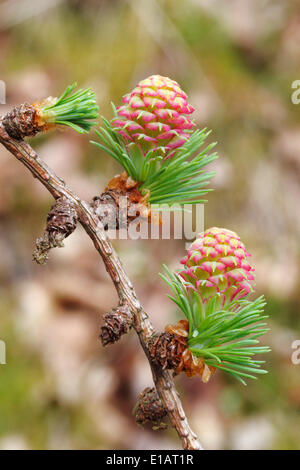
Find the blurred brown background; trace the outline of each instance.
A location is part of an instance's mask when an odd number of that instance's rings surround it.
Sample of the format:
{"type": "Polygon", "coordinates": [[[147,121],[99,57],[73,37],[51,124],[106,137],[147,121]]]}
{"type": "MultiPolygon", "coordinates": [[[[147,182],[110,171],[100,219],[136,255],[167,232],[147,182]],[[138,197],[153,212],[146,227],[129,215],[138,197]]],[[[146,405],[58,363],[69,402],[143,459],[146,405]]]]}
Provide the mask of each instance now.
{"type": "MultiPolygon", "coordinates": [[[[12,105],[58,94],[73,81],[95,88],[102,115],[111,116],[110,101],[117,103],[141,79],[156,73],[169,76],[179,82],[195,107],[198,125],[213,129],[212,139],[217,140],[220,159],[214,164],[217,173],[205,212],[205,226],[224,226],[239,233],[251,253],[257,270],[257,294],[266,293],[271,331],[263,341],[273,348],[266,365],[270,373],[245,387],[219,372],[208,385],[180,376],[176,381],[193,428],[206,448],[300,449],[300,367],[291,363],[292,342],[300,337],[299,247],[300,219],[300,107],[291,103],[292,82],[300,78],[300,10],[298,1],[264,0],[68,0],[0,0],[0,77],[7,85],[7,105],[0,105],[0,114],[4,114],[12,105]]],[[[65,249],[55,249],[46,267],[35,266],[31,258],[35,238],[41,235],[46,216],[52,201],[46,190],[4,149],[0,149],[0,337],[7,344],[7,365],[0,365],[0,449],[100,449],[181,448],[174,431],[157,432],[136,428],[131,411],[141,390],[152,383],[149,367],[133,332],[112,348],[103,349],[97,338],[102,315],[117,303],[116,295],[102,263],[81,227],[66,241],[65,249]]],[[[103,191],[106,181],[120,170],[113,161],[89,144],[89,138],[67,131],[34,138],[32,143],[42,157],[75,191],[88,200],[103,191]]],[[[175,267],[184,253],[184,241],[114,241],[143,303],[158,329],[176,320],[178,314],[166,296],[167,290],[158,276],[163,262],[175,267]]]]}

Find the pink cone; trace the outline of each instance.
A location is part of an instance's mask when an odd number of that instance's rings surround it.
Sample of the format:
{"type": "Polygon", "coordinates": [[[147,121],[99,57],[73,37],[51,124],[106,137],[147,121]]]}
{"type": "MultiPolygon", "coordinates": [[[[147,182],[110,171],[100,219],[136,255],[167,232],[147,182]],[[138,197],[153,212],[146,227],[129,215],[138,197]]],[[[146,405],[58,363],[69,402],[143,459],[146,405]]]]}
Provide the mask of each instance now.
{"type": "Polygon", "coordinates": [[[177,82],[167,77],[163,77],[159,75],[153,75],[139,83],[130,94],[123,96],[123,105],[117,108],[118,117],[113,122],[114,126],[119,133],[125,138],[126,142],[135,142],[139,144],[145,154],[150,149],[161,147],[166,147],[166,152],[165,156],[170,157],[174,154],[173,150],[178,148],[188,139],[190,130],[194,125],[187,115],[193,113],[194,108],[188,104],[186,95],[180,88],[177,82]]]}
{"type": "Polygon", "coordinates": [[[182,278],[187,289],[191,289],[199,293],[204,304],[212,297],[219,293],[220,305],[223,306],[232,301],[241,299],[247,295],[253,290],[254,280],[254,268],[246,261],[250,255],[246,252],[245,247],[236,233],[226,229],[214,227],[201,233],[191,246],[186,257],[180,261],[184,265],[184,269],[179,273],[182,278]]]}

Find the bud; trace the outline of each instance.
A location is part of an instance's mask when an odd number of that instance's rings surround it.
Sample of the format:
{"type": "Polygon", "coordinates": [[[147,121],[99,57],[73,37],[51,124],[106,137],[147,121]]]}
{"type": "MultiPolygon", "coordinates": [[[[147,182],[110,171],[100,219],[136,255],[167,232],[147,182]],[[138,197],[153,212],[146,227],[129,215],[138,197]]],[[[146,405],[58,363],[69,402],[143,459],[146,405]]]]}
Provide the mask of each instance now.
{"type": "Polygon", "coordinates": [[[36,102],[31,104],[25,103],[12,109],[3,119],[3,124],[7,133],[14,139],[20,140],[26,137],[34,137],[37,133],[48,131],[58,126],[67,126],[80,133],[88,133],[91,128],[94,124],[93,120],[99,117],[95,94],[90,88],[86,90],[79,89],[78,91],[72,94],[77,85],[76,83],[67,87],[63,94],[58,98],[49,97],[41,102],[36,102]]]}

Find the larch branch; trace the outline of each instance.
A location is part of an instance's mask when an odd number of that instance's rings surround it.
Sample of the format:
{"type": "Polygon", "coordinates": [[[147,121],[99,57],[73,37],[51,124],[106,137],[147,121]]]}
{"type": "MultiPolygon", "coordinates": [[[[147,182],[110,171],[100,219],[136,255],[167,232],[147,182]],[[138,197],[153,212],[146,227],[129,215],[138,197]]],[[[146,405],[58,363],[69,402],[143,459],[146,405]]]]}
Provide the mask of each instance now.
{"type": "Polygon", "coordinates": [[[40,158],[27,142],[13,138],[8,134],[4,124],[4,117],[0,121],[0,141],[9,152],[17,158],[45,187],[52,195],[56,199],[63,197],[68,199],[72,205],[76,208],[79,221],[93,242],[96,249],[102,258],[109,274],[115,286],[121,306],[126,306],[134,320],[133,326],[139,337],[140,342],[150,364],[156,389],[167,411],[171,424],[176,430],[181,440],[183,448],[189,450],[198,450],[202,449],[197,437],[191,429],[188,422],[172,378],[169,372],[153,363],[148,348],[148,342],[155,332],[153,325],[138,299],[132,284],[125,271],[123,266],[94,210],[90,204],[83,200],[70,189],[61,178],[56,175],[40,158]]]}

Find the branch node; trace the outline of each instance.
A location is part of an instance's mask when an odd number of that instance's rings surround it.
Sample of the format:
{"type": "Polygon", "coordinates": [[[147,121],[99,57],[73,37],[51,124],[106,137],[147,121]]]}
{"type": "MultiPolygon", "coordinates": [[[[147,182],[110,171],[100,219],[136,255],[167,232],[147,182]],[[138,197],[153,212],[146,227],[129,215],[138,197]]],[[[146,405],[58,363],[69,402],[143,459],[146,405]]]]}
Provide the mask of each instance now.
{"type": "Polygon", "coordinates": [[[33,254],[33,259],[39,264],[45,264],[45,263],[49,257],[49,252],[52,248],[59,247],[63,247],[63,240],[66,238],[75,230],[78,219],[77,211],[74,203],[67,199],[67,198],[63,196],[58,199],[52,207],[48,215],[46,228],[43,237],[36,239],[36,248],[33,254]]]}
{"type": "Polygon", "coordinates": [[[21,140],[25,137],[28,137],[36,135],[39,132],[43,131],[45,127],[45,122],[42,121],[38,114],[37,110],[34,106],[27,103],[15,107],[5,115],[2,121],[6,131],[10,137],[17,140],[21,140]]]}
{"type": "Polygon", "coordinates": [[[151,222],[160,223],[160,217],[158,213],[151,216],[151,210],[147,200],[147,195],[145,196],[138,190],[140,183],[136,182],[124,172],[120,175],[116,175],[109,183],[102,195],[93,198],[92,206],[103,225],[105,230],[112,229],[117,229],[127,228],[129,222],[134,222],[139,223],[141,219],[151,222]]]}
{"type": "Polygon", "coordinates": [[[94,197],[91,205],[100,221],[102,222],[104,230],[113,229],[119,229],[119,207],[115,195],[112,191],[106,191],[102,195],[94,197]]]}
{"type": "Polygon", "coordinates": [[[116,342],[120,339],[122,335],[126,334],[130,330],[133,325],[134,319],[132,314],[127,304],[123,304],[114,309],[112,309],[110,313],[104,316],[105,323],[101,328],[100,338],[103,346],[107,346],[108,344],[112,344],[116,342]]]}
{"type": "Polygon", "coordinates": [[[152,337],[149,343],[149,348],[151,357],[154,363],[160,366],[164,369],[172,369],[176,371],[182,359],[182,355],[187,348],[187,343],[185,339],[171,333],[165,332],[159,334],[152,337]]]}
{"type": "Polygon", "coordinates": [[[215,371],[215,368],[206,364],[202,358],[194,356],[188,347],[187,338],[189,325],[187,320],[181,320],[175,325],[167,325],[165,329],[166,331],[151,338],[149,345],[150,353],[154,363],[160,366],[164,369],[171,369],[174,371],[174,375],[178,375],[180,372],[184,372],[188,377],[199,375],[204,383],[208,382],[215,371]]]}
{"type": "Polygon", "coordinates": [[[167,429],[168,425],[163,420],[167,415],[167,411],[163,405],[155,388],[148,387],[139,394],[138,400],[134,408],[133,413],[135,415],[136,423],[142,427],[148,423],[152,423],[152,430],[163,430],[167,429]]]}

